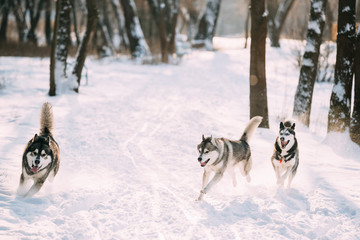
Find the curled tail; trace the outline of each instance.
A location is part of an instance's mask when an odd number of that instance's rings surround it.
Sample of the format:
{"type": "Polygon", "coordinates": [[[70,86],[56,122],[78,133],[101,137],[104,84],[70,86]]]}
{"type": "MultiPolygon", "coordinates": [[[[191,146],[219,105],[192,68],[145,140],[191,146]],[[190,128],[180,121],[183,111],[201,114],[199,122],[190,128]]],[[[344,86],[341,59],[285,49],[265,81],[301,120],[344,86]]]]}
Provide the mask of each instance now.
{"type": "Polygon", "coordinates": [[[50,103],[46,102],[42,105],[42,107],[40,117],[40,130],[39,134],[42,135],[52,135],[53,127],[53,117],[52,106],[50,103]]]}
{"type": "Polygon", "coordinates": [[[247,142],[249,142],[254,133],[256,129],[260,124],[263,118],[260,116],[254,116],[249,122],[243,133],[242,137],[239,139],[247,142]]]}

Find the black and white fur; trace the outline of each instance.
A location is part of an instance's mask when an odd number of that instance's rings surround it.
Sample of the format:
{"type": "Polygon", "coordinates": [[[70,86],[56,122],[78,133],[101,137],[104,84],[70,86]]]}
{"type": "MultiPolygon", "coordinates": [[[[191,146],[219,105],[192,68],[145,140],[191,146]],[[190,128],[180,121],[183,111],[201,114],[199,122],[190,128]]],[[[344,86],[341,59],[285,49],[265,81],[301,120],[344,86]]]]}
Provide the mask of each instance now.
{"type": "Polygon", "coordinates": [[[277,184],[283,187],[286,179],[288,179],[287,183],[287,187],[290,188],[292,180],[296,174],[299,163],[299,155],[298,144],[297,140],[295,136],[295,124],[290,121],[280,122],[280,127],[279,134],[276,139],[274,146],[274,152],[271,158],[271,162],[274,169],[277,181],[277,184]]]}
{"type": "Polygon", "coordinates": [[[39,191],[47,178],[51,181],[58,171],[60,163],[59,152],[59,147],[54,139],[52,131],[53,131],[53,113],[51,104],[46,102],[42,107],[40,117],[40,130],[39,135],[37,134],[29,141],[24,151],[22,159],[22,173],[20,177],[20,182],[18,190],[18,194],[29,198],[39,191]],[[31,178],[34,182],[32,186],[27,192],[25,188],[26,188],[27,183],[31,178]]]}
{"type": "Polygon", "coordinates": [[[251,119],[244,131],[242,137],[238,140],[231,140],[223,138],[214,138],[210,137],[206,138],[202,135],[202,141],[197,147],[199,154],[198,161],[201,167],[204,167],[204,171],[202,181],[202,188],[199,196],[196,200],[202,200],[205,194],[216,184],[221,180],[226,169],[231,174],[234,188],[237,184],[235,173],[235,168],[239,167],[241,173],[250,183],[251,179],[249,173],[252,166],[251,152],[250,150],[249,141],[256,129],[262,121],[262,117],[256,116],[251,119]],[[214,177],[209,181],[211,172],[215,173],[214,177]]]}

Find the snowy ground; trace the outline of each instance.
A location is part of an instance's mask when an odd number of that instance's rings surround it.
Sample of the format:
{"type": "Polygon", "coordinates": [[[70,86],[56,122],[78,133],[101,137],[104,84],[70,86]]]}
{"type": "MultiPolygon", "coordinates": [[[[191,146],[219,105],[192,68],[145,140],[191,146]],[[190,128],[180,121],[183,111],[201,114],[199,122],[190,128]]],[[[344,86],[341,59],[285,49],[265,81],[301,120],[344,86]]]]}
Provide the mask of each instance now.
{"type": "Polygon", "coordinates": [[[253,157],[252,183],[248,184],[240,175],[238,187],[234,189],[228,175],[200,202],[195,202],[201,186],[202,170],[197,161],[196,145],[200,142],[202,134],[218,137],[239,138],[249,118],[249,49],[243,49],[243,39],[216,39],[217,52],[195,51],[184,57],[180,65],[139,65],[123,59],[110,59],[98,60],[89,58],[87,62],[89,81],[81,86],[79,94],[70,93],[51,98],[47,96],[49,81],[49,59],[0,57],[0,83],[6,84],[0,93],[0,239],[289,239],[360,239],[360,148],[351,142],[345,133],[326,136],[326,126],[331,84],[316,84],[311,129],[298,124],[296,129],[300,148],[300,165],[291,189],[278,189],[270,160],[280,120],[291,116],[294,95],[299,73],[294,52],[298,43],[293,41],[283,41],[281,49],[267,48],[267,76],[270,129],[258,129],[251,142],[253,157]],[[46,183],[39,193],[30,199],[23,199],[15,195],[21,170],[21,156],[26,143],[38,131],[40,107],[44,101],[52,102],[55,118],[55,137],[61,148],[61,163],[60,170],[53,183],[46,183]]]}

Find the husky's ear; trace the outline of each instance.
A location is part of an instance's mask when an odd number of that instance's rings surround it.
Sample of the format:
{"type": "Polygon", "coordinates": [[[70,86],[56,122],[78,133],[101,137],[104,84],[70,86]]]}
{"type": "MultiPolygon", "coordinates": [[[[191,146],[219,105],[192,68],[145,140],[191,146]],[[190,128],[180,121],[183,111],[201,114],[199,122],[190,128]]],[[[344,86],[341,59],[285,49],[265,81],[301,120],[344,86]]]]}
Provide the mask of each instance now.
{"type": "Polygon", "coordinates": [[[32,142],[36,141],[38,137],[38,136],[39,135],[35,134],[31,141],[32,142]]]}
{"type": "Polygon", "coordinates": [[[206,140],[205,139],[204,135],[202,135],[202,141],[206,140]]]}
{"type": "Polygon", "coordinates": [[[283,130],[285,127],[283,123],[284,122],[280,122],[280,130],[283,130]]]}
{"type": "Polygon", "coordinates": [[[294,130],[295,130],[295,124],[294,122],[291,126],[291,129],[294,130]]]}

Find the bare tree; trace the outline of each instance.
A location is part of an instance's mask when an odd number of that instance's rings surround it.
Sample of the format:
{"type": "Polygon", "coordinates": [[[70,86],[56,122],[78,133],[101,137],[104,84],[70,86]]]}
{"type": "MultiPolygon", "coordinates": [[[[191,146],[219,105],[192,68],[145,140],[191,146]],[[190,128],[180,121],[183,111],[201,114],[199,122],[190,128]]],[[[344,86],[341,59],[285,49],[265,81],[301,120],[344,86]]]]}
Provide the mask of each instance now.
{"type": "Polygon", "coordinates": [[[59,89],[59,87],[62,92],[62,87],[65,87],[65,83],[67,78],[66,72],[67,68],[67,63],[68,49],[70,42],[70,17],[71,7],[70,0],[58,0],[56,6],[56,16],[54,32],[54,39],[51,51],[50,80],[50,87],[49,96],[55,96],[59,89]]]}
{"type": "Polygon", "coordinates": [[[267,96],[266,77],[265,58],[267,26],[267,18],[265,12],[265,0],[251,0],[251,39],[250,62],[250,118],[256,116],[260,116],[264,117],[259,127],[269,128],[268,111],[267,96]]]}
{"type": "Polygon", "coordinates": [[[47,45],[51,45],[51,0],[45,0],[45,7],[44,5],[45,13],[45,24],[44,29],[46,40],[47,45]]]}
{"type": "MultiPolygon", "coordinates": [[[[295,1],[296,0],[282,0],[280,4],[277,8],[273,10],[275,12],[276,10],[276,14],[270,14],[270,16],[268,20],[268,31],[271,44],[272,47],[280,47],[280,41],[279,43],[280,35],[281,31],[287,16],[289,12],[295,1]],[[273,15],[274,17],[271,16],[273,15]]],[[[271,2],[269,3],[276,1],[277,0],[273,0],[268,2],[271,2]]],[[[268,5],[271,6],[270,4],[268,5]]],[[[272,12],[271,10],[270,13],[272,12]]]]}
{"type": "Polygon", "coordinates": [[[56,96],[56,89],[55,74],[56,54],[57,38],[59,26],[60,14],[61,3],[60,0],[56,2],[56,11],[54,27],[53,41],[52,41],[50,57],[50,83],[49,96],[56,96]]]}
{"type": "Polygon", "coordinates": [[[249,24],[251,12],[251,3],[249,2],[247,11],[247,15],[245,23],[245,43],[244,48],[247,48],[248,38],[249,28],[249,24]]]}
{"type": "Polygon", "coordinates": [[[130,51],[133,57],[142,57],[148,55],[150,55],[150,51],[145,39],[137,14],[135,5],[134,0],[120,0],[120,2],[124,12],[125,21],[125,25],[129,41],[130,47],[130,51]]]}
{"type": "Polygon", "coordinates": [[[353,79],[354,53],[355,49],[355,40],[356,36],[355,31],[355,0],[339,0],[338,15],[337,54],[336,59],[334,83],[330,103],[330,108],[328,116],[328,132],[334,131],[337,132],[344,132],[350,125],[351,98],[351,94],[353,79]]]}
{"type": "Polygon", "coordinates": [[[200,20],[197,35],[196,33],[195,39],[196,41],[200,41],[204,44],[207,49],[213,49],[213,45],[212,41],[215,34],[216,26],[220,10],[221,0],[209,0],[207,3],[205,11],[203,15],[200,20]]]}
{"type": "Polygon", "coordinates": [[[10,0],[4,0],[3,4],[2,2],[2,7],[0,10],[2,10],[2,19],[0,27],[0,42],[5,42],[7,38],[6,34],[7,34],[8,21],[8,17],[10,9],[10,0]]]}
{"type": "Polygon", "coordinates": [[[78,93],[80,87],[82,70],[86,59],[88,42],[89,42],[92,36],[92,34],[95,29],[97,22],[98,16],[98,12],[96,4],[96,0],[86,0],[86,6],[88,15],[87,16],[87,23],[85,33],[81,42],[77,53],[75,65],[71,76],[74,80],[75,81],[72,81],[77,83],[73,90],[78,93]]]}
{"type": "Polygon", "coordinates": [[[359,145],[360,145],[360,30],[359,28],[357,35],[356,41],[355,60],[354,70],[355,74],[354,94],[354,102],[353,111],[350,124],[350,135],[351,139],[359,145]]]}
{"type": "Polygon", "coordinates": [[[318,61],[320,52],[320,48],[322,40],[322,36],[325,23],[325,12],[326,8],[327,0],[311,0],[310,17],[308,25],[307,39],[304,56],[303,57],[299,80],[295,96],[294,103],[293,115],[299,119],[303,123],[308,127],[310,123],[311,103],[312,103],[313,91],[317,73],[318,61]]]}
{"type": "Polygon", "coordinates": [[[120,50],[122,47],[127,48],[129,45],[129,41],[125,32],[124,17],[122,13],[120,8],[119,1],[117,0],[110,0],[111,5],[117,22],[118,33],[120,38],[120,50]]]}
{"type": "Polygon", "coordinates": [[[31,42],[33,42],[36,46],[37,42],[37,36],[35,30],[37,27],[39,21],[40,15],[41,10],[42,12],[44,0],[39,0],[39,1],[35,10],[35,1],[33,0],[28,0],[27,2],[26,0],[27,6],[28,11],[29,9],[30,21],[30,28],[27,35],[27,39],[31,42]]]}
{"type": "Polygon", "coordinates": [[[175,54],[175,46],[176,26],[178,15],[178,0],[148,0],[151,11],[154,17],[159,29],[160,41],[161,48],[162,62],[167,63],[169,62],[169,54],[175,54]]]}

